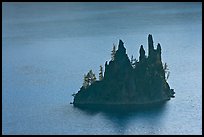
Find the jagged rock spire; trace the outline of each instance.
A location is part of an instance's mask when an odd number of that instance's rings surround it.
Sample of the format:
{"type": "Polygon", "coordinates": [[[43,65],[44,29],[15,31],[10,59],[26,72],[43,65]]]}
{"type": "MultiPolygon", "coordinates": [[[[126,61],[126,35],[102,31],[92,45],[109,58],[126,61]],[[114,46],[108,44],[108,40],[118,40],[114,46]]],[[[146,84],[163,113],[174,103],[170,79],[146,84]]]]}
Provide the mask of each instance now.
{"type": "Polygon", "coordinates": [[[119,41],[119,45],[123,45],[124,43],[120,38],[119,41]]]}
{"type": "Polygon", "coordinates": [[[158,42],[157,48],[156,52],[157,50],[157,57],[158,59],[157,60],[161,62],[161,46],[158,42]]]}
{"type": "Polygon", "coordinates": [[[157,52],[161,54],[161,47],[160,43],[158,43],[157,48],[157,52]]]}
{"type": "Polygon", "coordinates": [[[150,58],[153,54],[154,50],[153,42],[153,38],[151,34],[149,34],[148,37],[148,55],[150,58]]]}
{"type": "Polygon", "coordinates": [[[139,61],[142,61],[145,57],[145,51],[143,47],[143,45],[141,45],[140,49],[139,53],[140,51],[139,61]]]}
{"type": "Polygon", "coordinates": [[[121,40],[119,40],[118,51],[122,53],[126,53],[126,50],[124,46],[124,42],[121,40]]]}

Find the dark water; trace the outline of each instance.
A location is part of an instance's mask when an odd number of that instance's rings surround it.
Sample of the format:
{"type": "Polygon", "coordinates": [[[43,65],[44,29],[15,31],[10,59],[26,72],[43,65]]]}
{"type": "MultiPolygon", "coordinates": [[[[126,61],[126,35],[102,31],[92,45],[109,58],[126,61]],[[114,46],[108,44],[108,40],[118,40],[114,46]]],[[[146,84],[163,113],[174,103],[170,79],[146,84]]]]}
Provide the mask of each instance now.
{"type": "Polygon", "coordinates": [[[202,97],[201,72],[202,64],[202,30],[201,3],[3,3],[2,40],[2,86],[2,133],[5,134],[202,134],[202,97]],[[87,73],[89,69],[93,69],[98,77],[99,66],[110,60],[110,53],[113,43],[118,44],[119,38],[124,41],[129,57],[133,54],[138,59],[139,46],[143,44],[147,54],[147,34],[153,34],[155,46],[159,41],[162,47],[162,60],[168,64],[171,73],[168,82],[176,93],[176,97],[163,105],[154,107],[147,109],[142,108],[119,111],[96,110],[92,111],[85,109],[74,108],[70,103],[73,99],[71,94],[78,91],[82,84],[83,80],[83,74],[87,73]]]}

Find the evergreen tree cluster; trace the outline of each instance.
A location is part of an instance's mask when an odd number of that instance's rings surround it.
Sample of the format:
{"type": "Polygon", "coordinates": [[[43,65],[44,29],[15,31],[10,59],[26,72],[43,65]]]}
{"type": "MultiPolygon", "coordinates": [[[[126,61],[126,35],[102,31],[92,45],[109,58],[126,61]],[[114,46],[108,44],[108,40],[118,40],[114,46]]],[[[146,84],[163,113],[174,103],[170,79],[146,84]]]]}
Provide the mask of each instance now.
{"type": "MultiPolygon", "coordinates": [[[[95,75],[91,69],[87,74],[84,74],[83,87],[86,88],[95,82],[97,79],[95,75]]],[[[103,69],[102,65],[100,65],[99,76],[99,81],[103,79],[103,69]]]]}

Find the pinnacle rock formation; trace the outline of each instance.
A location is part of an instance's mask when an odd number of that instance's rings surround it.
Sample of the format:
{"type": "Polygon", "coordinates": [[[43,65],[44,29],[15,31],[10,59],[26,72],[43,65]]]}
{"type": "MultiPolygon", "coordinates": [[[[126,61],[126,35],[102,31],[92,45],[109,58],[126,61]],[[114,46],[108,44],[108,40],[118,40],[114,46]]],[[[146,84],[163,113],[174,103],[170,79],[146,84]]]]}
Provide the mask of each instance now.
{"type": "Polygon", "coordinates": [[[139,61],[135,61],[135,66],[133,67],[126,53],[126,49],[122,40],[119,40],[118,49],[115,54],[114,58],[115,59],[105,63],[105,70],[103,79],[99,81],[97,80],[86,88],[82,86],[78,93],[74,96],[74,100],[73,104],[77,106],[77,105],[90,104],[145,104],[170,100],[170,98],[174,97],[175,92],[170,87],[166,80],[165,73],[166,73],[162,63],[161,56],[161,46],[162,45],[158,44],[156,50],[154,47],[153,39],[152,35],[148,35],[148,56],[145,55],[145,51],[142,44],[139,50],[140,55],[139,56],[139,61]]]}

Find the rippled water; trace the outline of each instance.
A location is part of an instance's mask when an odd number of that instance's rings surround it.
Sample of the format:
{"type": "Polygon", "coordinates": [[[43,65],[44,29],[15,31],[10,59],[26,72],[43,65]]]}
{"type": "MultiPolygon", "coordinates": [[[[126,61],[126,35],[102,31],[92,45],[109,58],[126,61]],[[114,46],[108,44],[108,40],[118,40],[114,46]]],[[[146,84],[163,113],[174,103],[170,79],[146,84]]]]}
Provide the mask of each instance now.
{"type": "Polygon", "coordinates": [[[201,83],[202,67],[202,30],[201,3],[3,3],[2,18],[2,63],[2,134],[202,134],[202,87],[201,83]],[[73,99],[71,94],[78,91],[82,84],[83,74],[87,73],[89,69],[92,69],[98,77],[99,66],[109,60],[113,43],[118,44],[119,38],[124,41],[129,57],[133,54],[138,59],[139,46],[143,44],[147,54],[147,36],[149,33],[153,35],[155,45],[159,42],[162,47],[162,60],[168,64],[171,73],[168,81],[171,88],[175,89],[176,97],[163,105],[152,109],[137,109],[133,111],[93,111],[75,108],[70,103],[73,99]]]}

